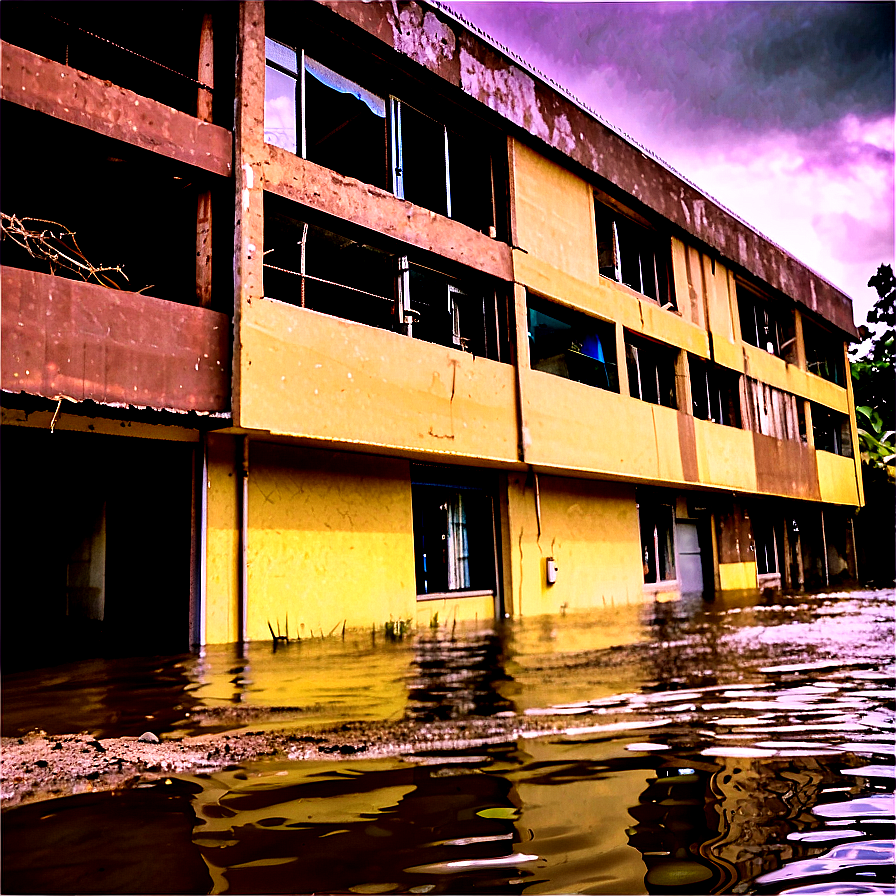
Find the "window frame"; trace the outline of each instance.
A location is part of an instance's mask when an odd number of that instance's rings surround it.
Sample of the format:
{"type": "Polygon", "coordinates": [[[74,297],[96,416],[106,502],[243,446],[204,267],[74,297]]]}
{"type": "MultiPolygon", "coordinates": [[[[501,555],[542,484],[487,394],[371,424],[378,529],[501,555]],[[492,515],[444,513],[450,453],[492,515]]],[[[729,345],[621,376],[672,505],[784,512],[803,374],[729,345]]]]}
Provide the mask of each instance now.
{"type": "Polygon", "coordinates": [[[628,288],[664,309],[678,312],[671,261],[671,238],[666,239],[662,233],[649,222],[595,190],[593,194],[596,247],[599,275],[628,288]],[[628,283],[626,277],[627,259],[630,260],[628,239],[636,234],[641,234],[641,241],[634,241],[637,247],[630,255],[637,255],[638,284],[628,283]],[[609,225],[610,250],[612,257],[612,265],[601,265],[601,246],[607,242],[602,237],[602,225],[609,225]],[[651,258],[654,296],[647,291],[644,270],[643,257],[647,252],[651,258]],[[612,275],[606,272],[612,269],[612,275]]]}
{"type": "Polygon", "coordinates": [[[616,349],[616,337],[615,324],[527,292],[526,308],[527,338],[529,350],[529,368],[603,390],[619,394],[619,379],[616,349]],[[602,366],[606,386],[572,374],[566,361],[566,374],[537,365],[533,353],[536,340],[534,332],[538,327],[533,327],[533,313],[569,328],[571,332],[570,343],[562,352],[567,356],[571,353],[581,355],[602,366]],[[603,357],[602,361],[583,351],[585,342],[591,336],[598,340],[603,357]],[[576,336],[580,336],[581,345],[578,349],[576,336]],[[578,326],[581,330],[576,332],[578,326]]]}
{"type": "MultiPolygon", "coordinates": [[[[453,133],[458,140],[470,139],[454,131],[448,122],[435,117],[389,91],[382,93],[364,86],[361,82],[308,55],[303,47],[290,45],[279,39],[265,35],[265,65],[291,78],[296,82],[295,115],[296,144],[295,155],[308,161],[306,64],[309,60],[357,87],[360,92],[374,96],[385,104],[384,142],[383,150],[386,169],[384,174],[388,189],[396,198],[420,204],[413,198],[408,199],[405,181],[405,145],[409,140],[402,120],[403,110],[407,109],[428,120],[441,129],[444,172],[444,210],[421,206],[498,239],[499,215],[495,168],[496,162],[491,146],[483,147],[482,160],[488,169],[489,194],[482,197],[481,207],[488,222],[483,228],[456,217],[458,203],[452,195],[451,172],[452,165],[451,146],[453,133]],[[295,71],[269,54],[269,45],[281,48],[295,57],[295,71]]],[[[267,138],[267,128],[264,142],[279,146],[287,151],[292,151],[267,138]]]]}
{"type": "Polygon", "coordinates": [[[679,390],[677,386],[677,362],[681,349],[626,330],[624,336],[626,362],[629,384],[629,396],[643,402],[679,410],[679,390]],[[653,384],[656,388],[657,401],[645,396],[645,384],[653,384]],[[660,372],[667,364],[670,369],[664,378],[665,384],[661,379],[660,372]],[[653,377],[648,376],[648,366],[653,371],[653,377]],[[664,393],[668,401],[663,401],[664,393]],[[642,351],[645,356],[642,363],[642,351]],[[637,387],[637,394],[632,390],[637,387]],[[633,368],[636,374],[633,378],[633,368]]]}
{"type": "Polygon", "coordinates": [[[655,591],[674,589],[679,587],[676,524],[676,507],[674,498],[657,497],[639,494],[637,500],[640,554],[641,558],[644,591],[655,591]],[[668,540],[660,537],[660,511],[667,517],[668,529],[664,528],[663,533],[668,532],[668,540]],[[666,567],[672,577],[661,578],[661,567],[666,567]],[[648,550],[653,547],[652,562],[654,579],[648,578],[650,574],[651,557],[648,550]],[[645,539],[645,532],[651,533],[652,539],[649,544],[645,539]]]}
{"type": "Polygon", "coordinates": [[[500,549],[500,525],[497,488],[495,478],[484,471],[466,470],[431,464],[412,462],[410,470],[415,563],[415,590],[417,602],[480,597],[493,597],[497,602],[500,597],[501,570],[500,549]],[[424,498],[437,497],[440,493],[457,497],[459,506],[463,505],[462,494],[475,495],[482,504],[477,515],[475,506],[464,522],[467,540],[466,569],[467,587],[450,588],[452,577],[457,578],[458,570],[451,570],[451,558],[458,555],[451,547],[452,527],[450,513],[446,513],[446,524],[442,540],[447,540],[447,589],[439,590],[421,590],[421,580],[426,583],[426,552],[421,558],[420,553],[425,543],[429,521],[425,521],[424,498]],[[478,527],[478,538],[470,539],[471,518],[473,528],[478,527]],[[471,555],[475,558],[476,576],[475,581],[470,566],[471,555]],[[485,556],[475,557],[474,552],[482,552],[485,556]],[[485,533],[488,537],[488,542],[482,537],[485,533]]]}

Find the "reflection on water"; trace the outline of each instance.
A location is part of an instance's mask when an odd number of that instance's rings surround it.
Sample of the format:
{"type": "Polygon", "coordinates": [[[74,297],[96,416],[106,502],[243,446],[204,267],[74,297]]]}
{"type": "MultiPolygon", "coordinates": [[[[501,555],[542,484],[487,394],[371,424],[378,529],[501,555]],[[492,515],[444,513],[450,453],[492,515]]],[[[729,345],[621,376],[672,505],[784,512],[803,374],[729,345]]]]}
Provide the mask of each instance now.
{"type": "MultiPolygon", "coordinates": [[[[239,664],[224,650],[159,666],[171,678],[170,697],[186,707],[169,730],[225,724],[227,716],[216,709],[262,705],[284,714],[277,724],[356,717],[453,720],[510,713],[559,716],[562,731],[551,736],[527,734],[510,743],[429,751],[387,760],[252,763],[211,774],[182,776],[121,795],[74,796],[3,813],[3,890],[22,892],[84,892],[84,881],[109,864],[108,818],[118,819],[115,885],[98,883],[95,892],[159,890],[157,858],[137,844],[165,839],[180,892],[529,893],[681,893],[894,894],[893,595],[878,591],[837,594],[669,603],[633,610],[523,621],[503,631],[430,632],[404,644],[304,642],[273,654],[254,647],[239,664]]],[[[162,700],[164,681],[152,695],[162,700]]]]}

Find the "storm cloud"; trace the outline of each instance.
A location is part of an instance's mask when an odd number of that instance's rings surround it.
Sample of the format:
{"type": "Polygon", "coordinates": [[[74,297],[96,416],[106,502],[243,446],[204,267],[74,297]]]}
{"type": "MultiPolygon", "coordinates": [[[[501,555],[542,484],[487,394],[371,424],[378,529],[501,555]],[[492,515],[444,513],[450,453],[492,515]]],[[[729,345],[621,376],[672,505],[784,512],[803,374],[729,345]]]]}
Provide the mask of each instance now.
{"type": "Polygon", "coordinates": [[[637,141],[853,297],[859,323],[876,296],[865,285],[878,263],[893,261],[894,4],[887,2],[822,2],[569,3],[457,2],[445,4],[573,93],[605,120],[637,141]]]}

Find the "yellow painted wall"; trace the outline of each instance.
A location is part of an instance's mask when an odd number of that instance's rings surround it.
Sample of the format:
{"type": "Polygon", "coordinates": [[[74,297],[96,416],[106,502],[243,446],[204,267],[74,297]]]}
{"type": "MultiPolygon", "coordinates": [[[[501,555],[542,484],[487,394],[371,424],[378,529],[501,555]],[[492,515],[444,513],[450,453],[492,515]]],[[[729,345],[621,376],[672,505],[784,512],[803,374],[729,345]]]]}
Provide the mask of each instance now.
{"type": "Polygon", "coordinates": [[[510,557],[504,559],[510,565],[512,594],[506,602],[512,604],[514,616],[530,616],[559,612],[563,604],[569,611],[639,602],[643,600],[643,575],[640,559],[640,538],[634,487],[626,484],[570,479],[544,475],[539,477],[542,531],[539,537],[535,503],[534,482],[527,484],[525,474],[513,474],[508,477],[508,506],[510,557]],[[556,584],[547,586],[545,575],[545,558],[553,556],[559,566],[556,584]]]}
{"type": "Polygon", "coordinates": [[[252,441],[250,452],[248,563],[249,586],[248,638],[269,639],[268,622],[284,631],[288,612],[290,631],[307,637],[311,630],[327,634],[347,620],[347,628],[381,628],[386,621],[415,618],[416,604],[412,506],[408,461],[404,460],[297,448],[252,441]]]}
{"type": "Polygon", "coordinates": [[[841,456],[825,451],[816,451],[820,492],[822,501],[826,502],[856,506],[860,504],[857,481],[855,461],[851,458],[841,456]]]}
{"type": "Polygon", "coordinates": [[[536,465],[629,475],[656,481],[683,481],[677,411],[578,383],[543,371],[523,371],[526,421],[531,441],[527,451],[527,461],[536,465]]]}
{"type": "Polygon", "coordinates": [[[757,588],[757,570],[755,562],[744,562],[740,563],[719,563],[720,586],[722,591],[737,590],[749,590],[757,588]]]}
{"type": "Polygon", "coordinates": [[[751,432],[702,420],[694,419],[698,469],[701,483],[722,486],[734,490],[757,491],[753,436],[751,432]]]}
{"type": "Polygon", "coordinates": [[[417,601],[415,619],[418,629],[426,629],[434,625],[450,629],[454,622],[491,622],[495,617],[493,596],[482,596],[478,597],[451,598],[417,601]]]}
{"type": "Polygon", "coordinates": [[[240,467],[237,462],[238,441],[233,436],[208,434],[208,475],[206,543],[206,643],[233,643],[238,639],[239,533],[238,503],[240,492],[240,467]]]}
{"type": "Polygon", "coordinates": [[[588,283],[596,283],[598,278],[593,191],[588,183],[532,150],[524,144],[516,142],[514,146],[513,161],[516,225],[516,242],[534,258],[555,269],[588,283]]]}
{"type": "Polygon", "coordinates": [[[380,446],[398,447],[443,454],[516,461],[517,457],[517,431],[513,366],[264,298],[244,309],[241,330],[242,345],[241,426],[275,433],[380,446]]]}

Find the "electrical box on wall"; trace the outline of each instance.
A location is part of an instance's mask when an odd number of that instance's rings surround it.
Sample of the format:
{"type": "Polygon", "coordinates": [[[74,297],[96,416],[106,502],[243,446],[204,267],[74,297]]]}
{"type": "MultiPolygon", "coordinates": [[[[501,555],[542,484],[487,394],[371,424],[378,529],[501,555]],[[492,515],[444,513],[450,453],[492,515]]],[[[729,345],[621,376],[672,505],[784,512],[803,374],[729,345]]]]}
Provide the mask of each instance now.
{"type": "Polygon", "coordinates": [[[548,557],[546,560],[546,581],[548,585],[553,585],[556,581],[558,569],[557,563],[553,557],[548,557]]]}

